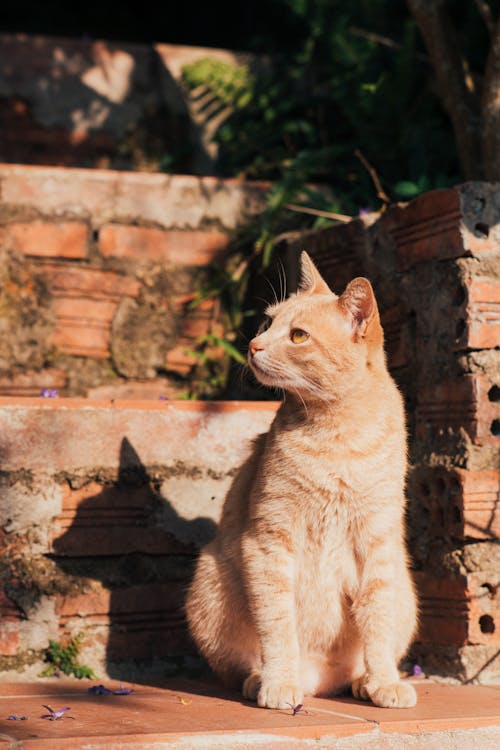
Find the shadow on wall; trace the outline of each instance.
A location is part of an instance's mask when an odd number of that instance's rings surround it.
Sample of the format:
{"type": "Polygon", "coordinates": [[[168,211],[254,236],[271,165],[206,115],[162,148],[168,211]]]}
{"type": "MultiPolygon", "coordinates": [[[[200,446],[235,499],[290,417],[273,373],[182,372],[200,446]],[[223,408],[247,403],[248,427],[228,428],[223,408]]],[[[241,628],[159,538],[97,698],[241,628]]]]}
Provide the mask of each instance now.
{"type": "Polygon", "coordinates": [[[0,161],[44,165],[169,171],[172,166],[176,171],[198,174],[214,174],[214,159],[208,154],[200,128],[193,122],[187,97],[180,80],[174,78],[169,69],[169,57],[164,45],[155,46],[45,37],[0,34],[0,127],[2,134],[0,161]]]}
{"type": "Polygon", "coordinates": [[[184,614],[184,601],[198,549],[213,537],[217,524],[209,517],[199,517],[188,520],[182,518],[160,491],[167,474],[164,469],[148,473],[130,442],[125,437],[121,443],[119,475],[115,481],[91,482],[73,490],[63,512],[64,532],[54,541],[55,561],[66,574],[89,582],[86,592],[65,597],[60,604],[60,631],[62,636],[85,632],[87,648],[106,653],[106,670],[110,678],[147,682],[152,678],[180,673],[186,676],[203,670],[203,664],[194,655],[196,650],[188,635],[184,614]],[[89,578],[99,583],[90,584],[89,578]]]}

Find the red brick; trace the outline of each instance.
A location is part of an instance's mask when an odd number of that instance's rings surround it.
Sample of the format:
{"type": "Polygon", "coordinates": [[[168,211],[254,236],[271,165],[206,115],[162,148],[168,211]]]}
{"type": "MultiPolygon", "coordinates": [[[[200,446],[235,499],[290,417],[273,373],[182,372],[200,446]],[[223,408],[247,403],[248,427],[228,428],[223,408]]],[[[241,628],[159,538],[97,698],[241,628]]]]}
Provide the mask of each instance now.
{"type": "Polygon", "coordinates": [[[117,301],[123,296],[136,297],[142,285],[136,279],[111,271],[85,267],[75,264],[44,264],[39,265],[39,272],[44,275],[49,288],[54,296],[62,295],[67,296],[86,296],[99,298],[107,298],[117,301]]]}
{"type": "Polygon", "coordinates": [[[384,330],[385,346],[387,358],[389,369],[401,367],[407,364],[408,358],[405,343],[405,337],[407,320],[402,305],[397,305],[385,310],[381,314],[381,322],[384,330]]]}
{"type": "Polygon", "coordinates": [[[3,625],[0,631],[0,656],[15,656],[18,651],[20,643],[19,634],[17,629],[12,629],[14,625],[3,625]]]}
{"type": "Polygon", "coordinates": [[[457,322],[457,339],[454,347],[457,351],[466,348],[476,349],[495,348],[500,344],[500,281],[495,279],[480,277],[474,277],[467,279],[464,291],[466,298],[463,315],[457,322]]]}
{"type": "Polygon", "coordinates": [[[56,320],[51,342],[62,353],[95,358],[109,358],[110,328],[118,303],[122,296],[136,296],[141,286],[136,280],[114,272],[68,265],[40,264],[39,271],[45,278],[53,298],[52,305],[56,320]]]}
{"type": "Polygon", "coordinates": [[[15,252],[29,256],[72,258],[82,259],[87,257],[88,247],[88,226],[84,223],[75,221],[55,222],[40,220],[34,220],[29,222],[23,222],[11,223],[3,227],[0,231],[0,242],[15,252]]]}
{"type": "Polygon", "coordinates": [[[131,258],[139,260],[151,260],[191,266],[206,265],[222,256],[228,244],[228,238],[226,234],[218,231],[181,230],[168,230],[111,224],[101,228],[99,235],[99,251],[106,256],[131,258]]]}
{"type": "Polygon", "coordinates": [[[0,395],[5,396],[38,396],[43,388],[57,389],[62,389],[66,386],[67,377],[65,372],[61,370],[50,368],[37,371],[29,371],[16,374],[11,377],[6,376],[0,377],[0,395]]]}
{"type": "Polygon", "coordinates": [[[136,552],[155,554],[182,553],[185,549],[184,545],[179,543],[163,528],[155,524],[153,515],[165,501],[147,485],[136,487],[127,487],[126,492],[120,486],[91,483],[78,490],[67,490],[63,503],[63,510],[61,515],[54,519],[53,530],[53,549],[56,554],[73,557],[126,554],[136,552]]]}
{"type": "Polygon", "coordinates": [[[495,445],[500,443],[500,402],[491,399],[491,395],[497,385],[485,377],[476,375],[466,375],[459,379],[423,388],[419,392],[416,412],[417,426],[417,435],[423,439],[427,436],[437,437],[449,434],[459,435],[461,429],[465,430],[476,445],[495,445]]]}
{"type": "Polygon", "coordinates": [[[411,476],[413,490],[420,505],[429,511],[428,533],[436,537],[450,536],[457,539],[496,540],[500,534],[500,470],[493,469],[477,471],[458,469],[448,469],[444,467],[417,468],[411,476]]]}
{"type": "Polygon", "coordinates": [[[186,583],[178,580],[166,583],[151,583],[110,590],[102,588],[88,593],[74,596],[56,597],[56,612],[59,617],[60,628],[69,632],[76,627],[95,632],[99,630],[105,637],[107,658],[119,659],[160,657],[178,652],[189,643],[183,610],[183,603],[186,583]]]}
{"type": "Polygon", "coordinates": [[[169,371],[178,373],[180,375],[188,375],[192,369],[199,361],[194,355],[190,353],[193,348],[193,341],[186,339],[173,348],[167,353],[166,362],[166,367],[169,371]]]}
{"type": "Polygon", "coordinates": [[[21,616],[21,612],[17,606],[7,595],[1,588],[0,591],[0,622],[4,623],[11,621],[18,622],[21,616]]]}
{"type": "Polygon", "coordinates": [[[123,441],[125,435],[143,466],[188,467],[206,468],[224,474],[231,471],[246,458],[252,439],[268,429],[278,406],[276,402],[238,402],[140,401],[93,402],[86,399],[16,399],[2,398],[0,402],[0,428],[3,472],[30,468],[33,472],[52,473],[82,471],[95,472],[96,466],[118,473],[121,465],[131,460],[123,441]]]}
{"type": "Polygon", "coordinates": [[[500,643],[500,614],[499,597],[495,582],[488,581],[486,575],[476,574],[447,577],[437,577],[427,573],[417,572],[415,576],[419,597],[420,611],[420,623],[417,641],[454,645],[476,644],[495,645],[500,643]]]}
{"type": "Polygon", "coordinates": [[[455,189],[436,190],[418,197],[405,206],[392,208],[381,217],[380,225],[393,239],[400,268],[405,270],[419,263],[435,259],[455,258],[466,254],[464,248],[460,231],[461,219],[461,211],[459,194],[455,189]]]}
{"type": "Polygon", "coordinates": [[[181,391],[185,391],[185,387],[181,384],[175,385],[169,381],[163,378],[146,381],[138,380],[121,380],[108,385],[103,385],[88,389],[86,396],[90,399],[97,399],[104,400],[115,399],[150,400],[157,401],[160,397],[168,399],[175,399],[181,391]]]}

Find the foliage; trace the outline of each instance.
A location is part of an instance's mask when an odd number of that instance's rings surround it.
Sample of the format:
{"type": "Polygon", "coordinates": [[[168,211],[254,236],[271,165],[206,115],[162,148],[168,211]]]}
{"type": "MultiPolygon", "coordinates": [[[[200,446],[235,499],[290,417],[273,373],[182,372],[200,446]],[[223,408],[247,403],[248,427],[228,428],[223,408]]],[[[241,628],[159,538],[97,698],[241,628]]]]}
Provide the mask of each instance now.
{"type": "Polygon", "coordinates": [[[81,633],[72,638],[64,647],[61,643],[53,640],[49,640],[49,646],[46,650],[44,660],[48,662],[48,666],[40,673],[39,677],[51,677],[61,672],[67,675],[73,675],[79,679],[85,678],[90,679],[95,679],[96,677],[92,669],[87,666],[81,664],[76,660],[80,650],[85,636],[81,633]]]}
{"type": "MultiPolygon", "coordinates": [[[[197,357],[207,370],[212,387],[224,379],[217,364],[224,353],[239,361],[237,334],[248,312],[245,295],[250,273],[262,273],[270,264],[274,248],[283,231],[329,225],[337,213],[357,216],[361,209],[381,210],[388,202],[411,199],[422,192],[460,182],[460,170],[451,126],[434,93],[432,68],[422,46],[417,27],[405,5],[383,0],[269,0],[269,5],[283,13],[283,28],[293,29],[294,37],[286,46],[280,38],[260,38],[260,47],[277,52],[236,67],[207,57],[183,68],[184,84],[208,103],[208,115],[219,118],[214,138],[218,148],[218,169],[221,175],[271,180],[273,184],[259,225],[250,225],[235,244],[240,271],[234,276],[234,259],[229,258],[229,268],[213,268],[212,283],[199,295],[221,300],[222,334],[200,341],[197,357]],[[297,205],[332,214],[330,220],[296,213],[297,205]]],[[[211,391],[202,385],[197,394],[211,391]]]]}

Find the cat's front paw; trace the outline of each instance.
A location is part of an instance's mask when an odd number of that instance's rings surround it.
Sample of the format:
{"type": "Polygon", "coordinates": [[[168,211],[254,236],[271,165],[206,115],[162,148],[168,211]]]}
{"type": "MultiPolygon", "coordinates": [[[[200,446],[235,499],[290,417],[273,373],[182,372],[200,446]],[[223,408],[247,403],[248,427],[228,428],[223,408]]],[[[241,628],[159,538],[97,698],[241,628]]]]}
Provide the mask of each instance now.
{"type": "Polygon", "coordinates": [[[297,685],[268,682],[261,685],[257,695],[257,702],[260,707],[279,709],[284,709],[296,706],[302,702],[303,695],[302,691],[297,685]]]}
{"type": "Polygon", "coordinates": [[[352,682],[351,687],[352,693],[355,698],[362,700],[370,700],[370,696],[366,690],[366,686],[368,679],[366,675],[365,675],[356,679],[352,682]]]}
{"type": "Polygon", "coordinates": [[[261,683],[261,677],[260,673],[253,672],[244,680],[242,689],[243,697],[248,700],[256,700],[260,689],[261,683]]]}
{"type": "Polygon", "coordinates": [[[374,704],[379,707],[396,708],[409,708],[415,706],[417,702],[417,697],[416,692],[413,686],[406,682],[398,682],[387,685],[377,685],[371,682],[365,684],[364,689],[367,693],[374,704]]]}

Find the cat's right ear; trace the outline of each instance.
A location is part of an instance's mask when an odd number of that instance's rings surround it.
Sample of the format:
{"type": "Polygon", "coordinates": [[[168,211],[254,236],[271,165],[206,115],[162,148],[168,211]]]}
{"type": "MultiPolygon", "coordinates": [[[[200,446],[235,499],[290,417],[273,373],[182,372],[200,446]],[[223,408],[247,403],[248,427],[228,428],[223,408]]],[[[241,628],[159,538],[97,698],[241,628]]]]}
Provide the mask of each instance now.
{"type": "Polygon", "coordinates": [[[299,291],[311,294],[332,294],[330,289],[320,274],[307,252],[303,251],[300,257],[300,263],[301,279],[299,285],[299,291]]]}

